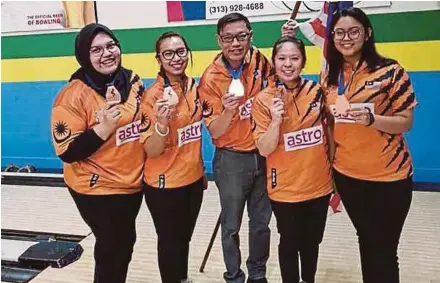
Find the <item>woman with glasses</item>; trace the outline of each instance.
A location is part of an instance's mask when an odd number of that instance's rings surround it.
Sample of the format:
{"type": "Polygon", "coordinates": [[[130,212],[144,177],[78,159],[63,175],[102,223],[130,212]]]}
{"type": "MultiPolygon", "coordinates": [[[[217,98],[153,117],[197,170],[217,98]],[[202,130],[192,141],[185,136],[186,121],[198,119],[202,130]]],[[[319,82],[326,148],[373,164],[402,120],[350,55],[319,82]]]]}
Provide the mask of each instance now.
{"type": "Polygon", "coordinates": [[[84,27],[77,36],[75,42],[75,56],[81,67],[72,75],[67,86],[63,88],[56,98],[52,112],[52,136],[57,155],[64,163],[64,179],[83,219],[91,229],[96,239],[94,250],[95,266],[94,283],[125,283],[128,268],[136,239],[135,220],[139,211],[143,197],[142,188],[142,171],[145,157],[141,146],[138,141],[141,127],[140,102],[144,88],[139,76],[121,66],[121,48],[118,40],[110,29],[100,24],[91,24],[84,27]]]}
{"type": "Polygon", "coordinates": [[[152,216],[158,237],[158,261],[161,277],[163,283],[173,283],[188,282],[188,263],[189,245],[200,209],[206,184],[201,153],[202,120],[202,108],[200,104],[195,80],[185,74],[190,55],[190,50],[185,40],[180,34],[173,32],[166,32],[160,36],[156,43],[156,59],[160,66],[160,70],[156,80],[146,91],[141,105],[142,120],[146,121],[147,127],[141,130],[141,141],[147,156],[144,173],[144,187],[145,199],[152,216]]]}
{"type": "Polygon", "coordinates": [[[269,86],[257,94],[252,107],[252,130],[256,145],[260,153],[266,157],[267,171],[267,189],[275,217],[280,238],[278,253],[282,279],[283,283],[300,282],[314,283],[318,260],[319,246],[322,240],[326,222],[329,199],[332,191],[331,165],[328,156],[327,126],[324,122],[326,115],[324,104],[324,96],[320,85],[310,80],[303,79],[300,75],[306,63],[306,54],[303,42],[293,37],[282,37],[274,44],[272,55],[275,77],[269,81],[269,86]]]}
{"type": "Polygon", "coordinates": [[[341,11],[336,14],[331,25],[332,36],[329,43],[329,70],[324,82],[327,106],[334,116],[334,135],[336,150],[333,164],[335,182],[347,212],[357,232],[362,266],[363,283],[399,283],[399,272],[397,252],[402,229],[411,204],[413,167],[409,149],[403,136],[413,125],[413,111],[417,103],[408,74],[395,60],[384,58],[377,53],[374,40],[374,31],[366,14],[358,8],[350,8],[341,11]]]}

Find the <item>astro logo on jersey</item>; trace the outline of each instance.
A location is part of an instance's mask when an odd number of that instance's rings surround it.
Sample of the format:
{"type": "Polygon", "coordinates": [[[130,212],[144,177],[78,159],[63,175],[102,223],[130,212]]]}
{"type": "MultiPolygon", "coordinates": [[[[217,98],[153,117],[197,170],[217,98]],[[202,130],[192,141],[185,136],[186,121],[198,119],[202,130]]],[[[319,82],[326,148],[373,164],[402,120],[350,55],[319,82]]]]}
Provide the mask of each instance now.
{"type": "Polygon", "coordinates": [[[116,145],[119,146],[126,143],[134,141],[139,139],[140,135],[140,127],[141,121],[139,120],[119,128],[116,132],[116,145]]]}
{"type": "Polygon", "coordinates": [[[304,129],[294,132],[284,134],[284,141],[285,151],[292,151],[306,148],[315,146],[323,143],[323,129],[322,125],[320,125],[315,127],[304,129]]]}
{"type": "Polygon", "coordinates": [[[243,104],[239,106],[239,110],[240,120],[247,119],[249,119],[251,114],[251,109],[253,101],[254,98],[250,98],[243,104]]]}
{"type": "Polygon", "coordinates": [[[180,147],[184,145],[185,144],[193,142],[201,139],[202,131],[202,121],[198,121],[198,122],[193,123],[185,127],[178,129],[178,147],[180,147]]]}

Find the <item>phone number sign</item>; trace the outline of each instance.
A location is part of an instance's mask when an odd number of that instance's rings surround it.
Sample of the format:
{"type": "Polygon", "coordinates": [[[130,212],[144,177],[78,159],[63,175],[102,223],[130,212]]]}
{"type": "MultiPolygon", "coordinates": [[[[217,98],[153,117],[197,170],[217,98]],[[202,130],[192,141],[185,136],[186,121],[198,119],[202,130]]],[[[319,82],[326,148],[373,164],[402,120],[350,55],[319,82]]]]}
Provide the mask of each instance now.
{"type": "Polygon", "coordinates": [[[237,12],[242,14],[246,16],[257,16],[279,14],[290,14],[290,10],[285,7],[282,7],[281,1],[277,6],[273,2],[265,1],[255,1],[251,2],[239,1],[210,1],[206,3],[206,19],[218,19],[222,17],[227,14],[237,12]]]}

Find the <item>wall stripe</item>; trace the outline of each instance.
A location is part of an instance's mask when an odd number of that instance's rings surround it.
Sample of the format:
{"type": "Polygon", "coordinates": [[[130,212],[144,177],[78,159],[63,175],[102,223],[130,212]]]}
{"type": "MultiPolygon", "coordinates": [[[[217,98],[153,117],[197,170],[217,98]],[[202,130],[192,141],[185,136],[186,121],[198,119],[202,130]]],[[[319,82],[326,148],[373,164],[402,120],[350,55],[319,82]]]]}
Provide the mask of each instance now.
{"type": "MultiPolygon", "coordinates": [[[[375,29],[376,42],[430,41],[435,40],[440,40],[440,25],[436,24],[440,16],[440,10],[408,12],[381,14],[374,14],[369,16],[375,29]]],[[[188,41],[193,50],[201,51],[218,49],[217,43],[215,39],[216,25],[200,25],[196,26],[167,27],[135,29],[116,30],[117,37],[121,41],[124,54],[137,53],[148,53],[154,51],[154,44],[159,35],[166,31],[173,30],[180,32],[188,41]]],[[[2,59],[71,56],[73,52],[74,38],[77,33],[62,33],[60,34],[48,34],[17,36],[2,36],[2,46],[1,53],[2,59]]],[[[269,22],[259,22],[251,23],[255,34],[253,43],[261,48],[271,47],[279,36],[279,30],[284,21],[273,21],[269,22]]],[[[312,45],[307,40],[305,45],[312,45]]]]}
{"type": "MultiPolygon", "coordinates": [[[[62,166],[60,159],[56,157],[51,140],[50,118],[52,105],[57,94],[66,84],[65,80],[55,82],[40,82],[6,83],[1,84],[2,97],[1,110],[2,114],[1,125],[2,150],[1,163],[3,167],[13,163],[21,167],[27,164],[35,165],[39,171],[54,170],[59,170],[62,166]]],[[[410,132],[406,134],[414,162],[416,181],[435,182],[440,182],[440,148],[437,143],[440,138],[440,132],[434,128],[436,124],[433,118],[437,116],[440,99],[439,91],[440,71],[434,72],[409,72],[419,104],[415,111],[414,125],[410,132]]],[[[204,131],[202,146],[203,157],[207,172],[212,173],[212,160],[214,152],[210,137],[204,131]]],[[[144,80],[146,86],[150,85],[154,80],[144,80]]],[[[309,79],[317,80],[317,76],[304,76],[309,79]]]]}
{"type": "MultiPolygon", "coordinates": [[[[61,81],[68,80],[70,76],[78,67],[74,56],[68,57],[35,58],[29,59],[14,59],[2,60],[1,64],[2,70],[2,82],[21,82],[44,81],[61,81]]],[[[397,60],[409,71],[435,71],[440,70],[440,57],[431,55],[437,53],[440,48],[440,40],[438,41],[404,42],[400,43],[383,43],[377,44],[378,49],[383,55],[397,60]]],[[[131,54],[123,55],[123,65],[127,68],[132,69],[136,72],[143,78],[155,78],[157,73],[158,67],[153,53],[145,53],[141,54],[131,54]]],[[[212,61],[215,56],[219,51],[199,51],[193,52],[194,66],[188,68],[188,74],[194,77],[200,77],[205,69],[212,61]]],[[[318,74],[320,67],[320,63],[321,53],[319,48],[310,46],[307,48],[308,62],[303,74],[318,74]]],[[[270,58],[271,48],[262,48],[264,54],[270,58]]]]}

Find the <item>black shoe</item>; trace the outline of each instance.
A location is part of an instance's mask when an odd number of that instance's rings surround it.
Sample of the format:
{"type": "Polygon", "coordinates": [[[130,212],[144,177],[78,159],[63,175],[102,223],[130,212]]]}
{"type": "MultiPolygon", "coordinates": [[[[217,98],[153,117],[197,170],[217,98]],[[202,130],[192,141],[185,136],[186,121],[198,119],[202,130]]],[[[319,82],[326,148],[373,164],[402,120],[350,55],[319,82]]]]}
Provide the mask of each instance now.
{"type": "Polygon", "coordinates": [[[268,283],[267,279],[265,278],[255,279],[255,280],[248,278],[247,281],[247,283],[268,283]]]}

